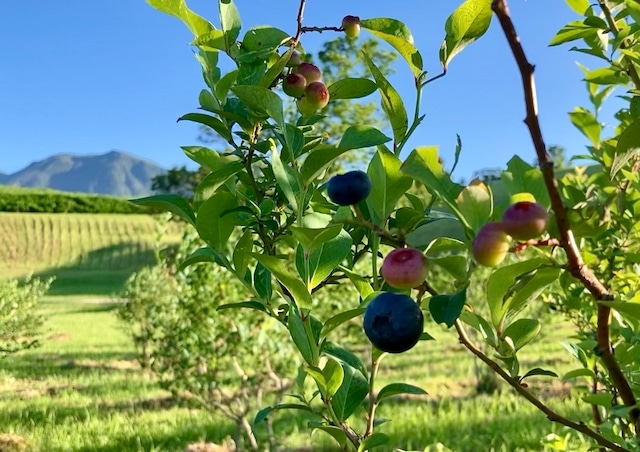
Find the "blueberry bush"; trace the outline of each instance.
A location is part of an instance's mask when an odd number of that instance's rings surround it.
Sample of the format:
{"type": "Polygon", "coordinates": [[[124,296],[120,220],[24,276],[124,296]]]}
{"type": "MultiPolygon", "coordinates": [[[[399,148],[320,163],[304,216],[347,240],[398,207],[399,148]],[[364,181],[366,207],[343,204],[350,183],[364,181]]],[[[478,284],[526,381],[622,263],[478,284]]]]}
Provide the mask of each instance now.
{"type": "MultiPolygon", "coordinates": [[[[219,28],[189,9],[183,0],[148,0],[151,5],[182,20],[191,30],[206,86],[199,95],[199,111],[179,118],[209,126],[229,148],[223,152],[200,146],[183,147],[187,156],[209,170],[190,200],[168,194],[136,200],[139,204],[165,207],[195,228],[204,245],[183,259],[181,268],[206,262],[229,274],[243,289],[236,300],[231,293],[217,309],[239,313],[250,310],[276,321],[294,351],[299,368],[287,401],[263,407],[252,420],[254,429],[281,410],[301,410],[314,417],[308,428],[328,434],[344,448],[361,451],[390,446],[375,410],[389,398],[403,394],[423,395],[425,390],[399,381],[379,388],[376,377],[384,353],[408,353],[419,340],[430,340],[429,324],[444,324],[482,364],[549,418],[592,440],[594,446],[620,451],[637,449],[640,426],[640,306],[639,289],[640,133],[640,6],[636,0],[566,0],[578,17],[559,31],[550,45],[569,44],[597,67],[583,70],[590,105],[569,113],[569,119],[586,137],[585,166],[556,172],[539,124],[532,62],[528,61],[505,0],[464,0],[448,18],[440,51],[441,73],[429,78],[409,28],[394,18],[348,16],[339,24],[307,27],[303,22],[305,0],[300,1],[294,34],[267,25],[243,29],[239,12],[232,0],[219,0],[219,28]],[[420,109],[422,91],[447,73],[450,61],[486,32],[495,16],[494,25],[501,27],[522,78],[525,118],[538,164],[536,168],[515,155],[495,179],[461,184],[453,180],[434,145],[405,149],[409,138],[425,119],[420,109]],[[416,93],[412,111],[373,60],[363,53],[369,73],[325,84],[317,67],[302,60],[304,35],[318,31],[344,33],[354,41],[365,31],[390,45],[411,70],[416,93]],[[567,337],[567,349],[576,359],[576,369],[563,376],[519,360],[519,352],[538,337],[543,326],[539,319],[522,316],[524,306],[543,302],[577,325],[578,337],[567,337]],[[587,423],[557,414],[528,386],[528,380],[533,377],[574,379],[594,417],[587,423]],[[329,113],[331,102],[365,98],[378,91],[387,127],[380,129],[367,124],[349,124],[340,137],[327,137],[317,131],[336,118],[329,113]],[[418,283],[390,285],[380,272],[386,255],[401,247],[419,250],[425,258],[418,283]],[[599,113],[606,98],[615,88],[624,91],[613,136],[605,136],[599,113]],[[357,150],[376,149],[363,170],[334,175],[335,164],[357,150]],[[364,322],[358,340],[370,350],[365,360],[342,340],[341,329],[355,321],[364,322]],[[353,287],[352,301],[333,311],[322,309],[323,294],[345,285],[353,287]],[[480,270],[486,276],[480,297],[467,298],[470,282],[480,270]],[[431,272],[444,272],[451,278],[446,292],[430,281],[431,272]],[[218,63],[228,57],[235,69],[223,74],[218,63]],[[285,113],[291,104],[298,110],[294,119],[285,113]]],[[[403,259],[395,259],[386,274],[415,276],[416,268],[403,269],[403,259]]],[[[459,139],[455,161],[462,151],[459,139]]],[[[216,335],[215,324],[207,334],[216,335]]]]}

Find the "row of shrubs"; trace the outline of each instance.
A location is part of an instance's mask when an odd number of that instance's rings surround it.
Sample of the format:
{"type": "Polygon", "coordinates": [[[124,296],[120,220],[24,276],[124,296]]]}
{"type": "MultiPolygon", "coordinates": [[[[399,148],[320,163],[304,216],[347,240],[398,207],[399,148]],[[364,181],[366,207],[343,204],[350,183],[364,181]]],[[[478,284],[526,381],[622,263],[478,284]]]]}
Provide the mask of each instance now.
{"type": "Polygon", "coordinates": [[[156,210],[130,203],[126,198],[122,198],[110,196],[65,192],[47,189],[20,188],[5,186],[0,186],[0,212],[28,212],[51,213],[113,213],[126,214],[157,213],[156,210]]]}

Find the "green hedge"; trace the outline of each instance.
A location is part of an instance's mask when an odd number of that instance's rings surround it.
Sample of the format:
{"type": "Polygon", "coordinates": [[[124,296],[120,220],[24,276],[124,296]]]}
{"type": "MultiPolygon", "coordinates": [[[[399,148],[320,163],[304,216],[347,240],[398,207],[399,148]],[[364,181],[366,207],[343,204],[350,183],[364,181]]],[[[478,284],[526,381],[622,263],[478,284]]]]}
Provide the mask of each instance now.
{"type": "Polygon", "coordinates": [[[132,204],[125,198],[109,196],[67,192],[38,188],[26,188],[10,186],[0,186],[0,211],[5,212],[78,213],[115,213],[124,214],[157,213],[157,210],[146,208],[132,204]]]}

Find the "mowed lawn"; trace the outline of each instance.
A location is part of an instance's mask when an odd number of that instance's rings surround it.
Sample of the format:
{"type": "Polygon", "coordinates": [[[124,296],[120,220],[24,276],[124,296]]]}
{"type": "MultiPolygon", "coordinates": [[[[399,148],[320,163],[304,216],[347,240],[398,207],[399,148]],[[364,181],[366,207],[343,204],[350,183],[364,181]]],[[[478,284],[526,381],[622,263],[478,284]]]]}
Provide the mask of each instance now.
{"type": "MultiPolygon", "coordinates": [[[[16,256],[11,267],[1,268],[0,277],[8,278],[32,264],[36,275],[63,274],[62,282],[41,304],[47,320],[42,347],[0,360],[0,434],[14,434],[26,441],[28,451],[182,451],[189,444],[203,440],[221,443],[235,432],[232,423],[215,413],[180,406],[137,366],[132,343],[114,314],[115,303],[94,303],[97,294],[101,300],[119,292],[126,276],[145,262],[143,256],[139,260],[113,237],[119,235],[133,248],[153,253],[154,222],[142,227],[132,215],[123,215],[110,226],[96,224],[91,216],[58,214],[12,214],[38,217],[11,220],[41,231],[41,239],[26,238],[17,230],[7,230],[5,214],[0,214],[3,233],[13,231],[15,240],[29,240],[29,247],[14,242],[16,256]],[[64,224],[56,238],[46,235],[64,224]],[[33,247],[48,249],[38,256],[33,247]],[[137,236],[144,245],[133,244],[137,236]],[[58,240],[63,246],[45,242],[58,240]],[[63,238],[66,227],[70,238],[63,238]]],[[[546,450],[541,440],[551,432],[563,438],[567,430],[549,422],[542,414],[503,385],[493,394],[477,394],[476,387],[482,368],[459,344],[454,333],[428,321],[427,329],[437,340],[422,343],[406,354],[386,356],[381,364],[379,387],[395,380],[421,386],[429,396],[391,399],[379,408],[378,415],[391,420],[378,428],[391,437],[390,445],[405,450],[439,450],[436,445],[442,444],[453,451],[532,451],[546,450]]],[[[560,343],[570,325],[544,323],[544,338],[529,348],[522,368],[543,367],[561,374],[575,367],[560,343]]],[[[310,419],[295,412],[281,412],[275,415],[275,429],[283,450],[333,450],[331,441],[318,432],[311,435],[306,426],[310,419]]],[[[558,378],[536,378],[530,385],[553,409],[580,421],[589,422],[589,410],[579,403],[578,395],[558,378]]],[[[590,444],[576,440],[566,450],[587,450],[590,444]]],[[[255,433],[266,449],[266,434],[260,425],[255,433]]],[[[333,340],[340,341],[337,329],[333,340]]]]}

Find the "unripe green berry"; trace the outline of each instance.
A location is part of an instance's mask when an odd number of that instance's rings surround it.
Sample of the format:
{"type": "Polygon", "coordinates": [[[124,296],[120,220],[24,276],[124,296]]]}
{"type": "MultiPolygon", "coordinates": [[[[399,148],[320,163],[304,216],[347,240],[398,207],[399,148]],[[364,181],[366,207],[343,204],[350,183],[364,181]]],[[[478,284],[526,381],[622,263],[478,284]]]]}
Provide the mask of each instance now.
{"type": "Polygon", "coordinates": [[[352,38],[356,38],[359,36],[361,27],[360,24],[360,18],[357,16],[348,15],[343,18],[342,23],[342,27],[347,37],[352,38]]]}
{"type": "Polygon", "coordinates": [[[306,79],[301,74],[293,73],[286,76],[283,81],[282,86],[284,93],[292,97],[298,98],[302,97],[305,92],[306,87],[307,83],[306,79]]]}
{"type": "Polygon", "coordinates": [[[509,237],[505,232],[501,223],[495,222],[490,222],[482,226],[475,237],[472,244],[472,252],[475,259],[481,266],[494,267],[500,264],[505,258],[509,250],[509,237]]]}
{"type": "Polygon", "coordinates": [[[313,82],[320,81],[322,77],[322,73],[318,67],[311,63],[305,62],[301,62],[297,67],[295,71],[296,73],[300,74],[305,77],[308,84],[313,82]]]}

